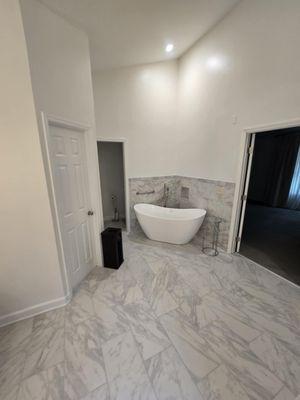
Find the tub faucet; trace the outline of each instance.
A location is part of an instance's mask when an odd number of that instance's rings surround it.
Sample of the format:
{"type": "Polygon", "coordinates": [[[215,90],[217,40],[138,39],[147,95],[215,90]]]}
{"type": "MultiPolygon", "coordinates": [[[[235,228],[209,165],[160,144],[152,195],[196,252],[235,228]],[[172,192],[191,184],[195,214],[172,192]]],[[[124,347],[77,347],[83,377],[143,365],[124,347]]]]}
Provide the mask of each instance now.
{"type": "Polygon", "coordinates": [[[165,183],[164,185],[163,201],[163,207],[166,207],[167,205],[167,203],[169,195],[169,189],[167,185],[165,183]]]}

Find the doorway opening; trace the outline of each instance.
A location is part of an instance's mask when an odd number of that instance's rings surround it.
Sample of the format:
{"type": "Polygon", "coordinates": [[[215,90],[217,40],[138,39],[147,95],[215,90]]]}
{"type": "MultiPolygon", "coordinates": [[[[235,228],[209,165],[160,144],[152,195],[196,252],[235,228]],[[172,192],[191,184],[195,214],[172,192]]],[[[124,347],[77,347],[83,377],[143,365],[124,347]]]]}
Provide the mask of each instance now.
{"type": "Polygon", "coordinates": [[[110,227],[120,228],[125,231],[128,231],[127,201],[126,180],[125,151],[125,142],[123,141],[101,139],[97,143],[100,177],[102,200],[102,205],[104,225],[105,228],[110,227]]]}
{"type": "Polygon", "coordinates": [[[236,247],[237,252],[296,284],[300,286],[300,126],[249,134],[247,156],[245,162],[246,166],[245,170],[241,200],[241,206],[236,247]]]}

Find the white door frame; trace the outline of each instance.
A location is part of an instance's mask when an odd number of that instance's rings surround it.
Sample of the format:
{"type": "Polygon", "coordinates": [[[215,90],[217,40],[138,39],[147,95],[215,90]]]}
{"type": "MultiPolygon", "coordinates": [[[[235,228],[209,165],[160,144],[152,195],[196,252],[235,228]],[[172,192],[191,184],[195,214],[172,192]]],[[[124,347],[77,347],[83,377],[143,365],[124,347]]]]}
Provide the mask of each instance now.
{"type": "Polygon", "coordinates": [[[295,127],[300,125],[300,118],[289,120],[246,128],[243,130],[238,168],[238,174],[233,205],[233,208],[231,222],[229,237],[228,248],[228,253],[235,253],[236,249],[236,237],[238,236],[239,228],[239,224],[242,205],[242,199],[243,191],[248,169],[247,161],[248,157],[248,149],[250,142],[251,135],[254,134],[264,133],[268,131],[276,130],[295,127]]]}
{"type": "MultiPolygon", "coordinates": [[[[61,271],[63,284],[65,293],[69,300],[72,296],[72,289],[70,276],[66,265],[63,247],[62,233],[60,228],[58,208],[57,206],[55,194],[55,189],[51,165],[50,146],[50,136],[49,127],[53,126],[75,130],[83,134],[85,143],[87,168],[90,192],[91,192],[91,181],[90,177],[92,169],[94,168],[92,158],[90,154],[91,148],[88,138],[92,128],[79,122],[68,120],[41,112],[41,145],[44,162],[46,178],[55,233],[61,271]]],[[[94,211],[94,222],[91,227],[91,233],[93,260],[93,265],[102,265],[102,259],[100,245],[99,232],[102,210],[99,205],[94,202],[92,193],[90,193],[91,205],[94,211]]],[[[99,192],[100,184],[96,197],[100,200],[101,197],[99,192]]],[[[100,169],[98,167],[96,171],[100,169]]]]}
{"type": "MultiPolygon", "coordinates": [[[[120,143],[122,144],[123,158],[124,183],[125,197],[125,208],[126,228],[126,232],[129,233],[130,231],[130,215],[129,194],[129,182],[127,174],[128,170],[128,168],[127,139],[123,138],[107,138],[99,137],[101,138],[97,138],[97,143],[100,142],[107,142],[120,143]]],[[[102,214],[102,223],[104,226],[104,218],[102,214]]]]}

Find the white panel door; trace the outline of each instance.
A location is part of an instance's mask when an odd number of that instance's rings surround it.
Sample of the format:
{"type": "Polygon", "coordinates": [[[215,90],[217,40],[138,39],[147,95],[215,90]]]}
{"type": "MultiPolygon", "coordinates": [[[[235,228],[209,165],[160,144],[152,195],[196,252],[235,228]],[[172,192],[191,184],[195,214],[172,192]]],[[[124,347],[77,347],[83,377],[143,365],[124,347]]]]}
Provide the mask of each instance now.
{"type": "Polygon", "coordinates": [[[90,226],[93,213],[91,211],[90,194],[88,180],[84,137],[84,133],[72,129],[49,125],[51,166],[53,175],[56,203],[57,203],[66,265],[71,282],[72,288],[74,288],[81,282],[91,269],[93,260],[91,234],[92,230],[90,226]]]}

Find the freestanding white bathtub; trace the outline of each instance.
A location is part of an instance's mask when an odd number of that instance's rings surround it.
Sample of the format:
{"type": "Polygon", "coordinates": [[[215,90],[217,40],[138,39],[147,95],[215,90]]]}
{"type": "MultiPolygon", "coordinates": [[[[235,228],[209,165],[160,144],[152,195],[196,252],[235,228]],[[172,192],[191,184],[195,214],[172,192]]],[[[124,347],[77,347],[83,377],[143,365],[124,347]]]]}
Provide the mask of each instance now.
{"type": "Polygon", "coordinates": [[[201,226],[207,211],[203,209],[175,209],[162,207],[150,204],[145,204],[141,203],[135,205],[134,208],[137,218],[144,232],[149,239],[164,242],[175,244],[186,244],[193,238],[201,226]]]}

